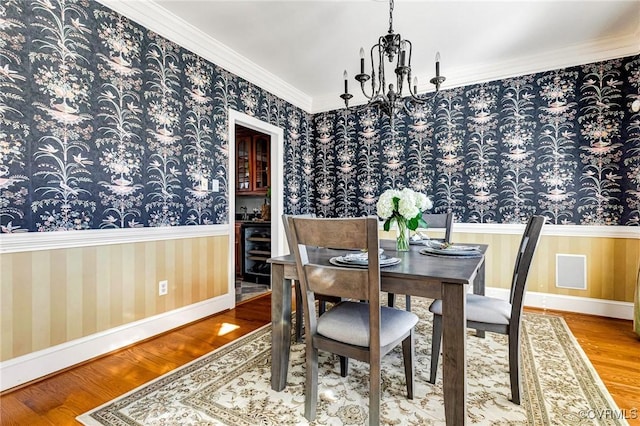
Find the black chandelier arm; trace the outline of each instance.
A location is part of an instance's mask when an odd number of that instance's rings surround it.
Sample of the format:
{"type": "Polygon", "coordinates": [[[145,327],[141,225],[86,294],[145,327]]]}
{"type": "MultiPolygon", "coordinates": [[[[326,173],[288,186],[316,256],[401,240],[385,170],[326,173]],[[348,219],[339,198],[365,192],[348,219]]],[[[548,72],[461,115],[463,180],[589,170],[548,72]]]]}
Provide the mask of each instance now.
{"type": "MultiPolygon", "coordinates": [[[[360,86],[362,94],[370,101],[374,98],[375,94],[376,93],[373,93],[370,95],[366,93],[366,89],[365,84],[368,79],[368,78],[364,80],[360,80],[360,86]]],[[[368,75],[364,75],[367,77],[368,77],[368,75]]]]}
{"type": "Polygon", "coordinates": [[[407,78],[409,89],[409,93],[412,100],[419,103],[423,104],[427,101],[425,100],[417,97],[417,86],[412,86],[411,83],[411,71],[410,68],[408,74],[407,78]]]}
{"type": "Polygon", "coordinates": [[[372,77],[372,88],[375,93],[379,93],[385,89],[386,82],[384,68],[384,37],[380,37],[378,43],[371,48],[371,55],[372,77]],[[374,51],[377,50],[378,58],[378,66],[377,89],[376,84],[375,72],[374,51]]]}

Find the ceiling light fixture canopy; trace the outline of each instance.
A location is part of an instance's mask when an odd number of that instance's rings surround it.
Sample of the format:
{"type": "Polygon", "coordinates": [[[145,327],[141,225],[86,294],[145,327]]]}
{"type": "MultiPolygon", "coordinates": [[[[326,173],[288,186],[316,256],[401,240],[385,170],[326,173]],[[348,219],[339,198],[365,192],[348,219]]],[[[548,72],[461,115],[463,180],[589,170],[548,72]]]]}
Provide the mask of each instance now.
{"type": "MultiPolygon", "coordinates": [[[[368,100],[367,106],[377,106],[392,119],[396,111],[403,107],[402,96],[405,79],[412,102],[422,103],[426,101],[417,97],[417,76],[413,80],[413,87],[410,83],[412,75],[411,64],[413,46],[410,40],[404,39],[393,31],[393,18],[394,0],[389,0],[389,29],[387,34],[379,37],[377,44],[373,45],[370,52],[371,62],[371,75],[365,73],[365,52],[363,48],[360,49],[360,73],[354,77],[359,82],[363,94],[368,100]],[[385,56],[390,64],[395,60],[396,85],[390,83],[387,89],[385,70],[385,56]],[[365,83],[371,79],[369,94],[366,88],[365,83]]],[[[435,61],[436,76],[429,81],[435,85],[437,92],[446,78],[440,75],[440,55],[438,51],[435,61]]],[[[343,74],[344,82],[344,93],[340,95],[348,109],[349,100],[353,97],[348,91],[348,77],[346,69],[343,74]]]]}

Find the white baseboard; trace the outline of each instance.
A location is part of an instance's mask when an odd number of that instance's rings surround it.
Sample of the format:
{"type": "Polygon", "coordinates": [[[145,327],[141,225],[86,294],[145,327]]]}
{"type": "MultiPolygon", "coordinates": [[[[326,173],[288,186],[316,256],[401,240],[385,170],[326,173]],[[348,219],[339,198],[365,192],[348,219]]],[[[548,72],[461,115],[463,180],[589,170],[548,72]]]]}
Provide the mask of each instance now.
{"type": "MultiPolygon", "coordinates": [[[[531,307],[588,314],[606,317],[630,320],[633,318],[633,303],[591,298],[551,294],[528,291],[525,296],[524,305],[531,307]]],[[[487,287],[486,291],[486,295],[507,300],[509,297],[509,289],[487,287]]]]}
{"type": "Polygon", "coordinates": [[[235,306],[235,294],[231,293],[194,304],[165,313],[111,329],[72,341],[5,361],[0,363],[0,391],[4,391],[91,359],[119,349],[224,310],[231,309],[235,306]]]}

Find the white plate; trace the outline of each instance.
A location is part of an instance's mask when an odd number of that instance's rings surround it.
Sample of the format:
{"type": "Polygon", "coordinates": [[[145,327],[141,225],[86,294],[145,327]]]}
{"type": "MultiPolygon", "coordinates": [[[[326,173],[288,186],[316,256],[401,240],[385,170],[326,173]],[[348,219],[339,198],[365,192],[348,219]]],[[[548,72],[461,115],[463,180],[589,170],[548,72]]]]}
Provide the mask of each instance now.
{"type": "MultiPolygon", "coordinates": [[[[342,256],[338,256],[339,260],[346,263],[365,264],[365,266],[368,262],[368,252],[357,252],[355,253],[349,253],[342,256]]],[[[380,260],[383,261],[389,257],[383,254],[384,249],[379,249],[380,260]]]]}
{"type": "Polygon", "coordinates": [[[430,247],[426,247],[420,250],[420,254],[432,254],[445,256],[460,257],[466,256],[471,257],[479,257],[483,255],[478,249],[472,249],[456,250],[448,248],[444,249],[439,249],[430,247]]]}
{"type": "Polygon", "coordinates": [[[425,246],[429,248],[444,251],[450,251],[454,252],[465,251],[479,251],[479,246],[461,245],[452,244],[454,245],[448,245],[444,243],[431,240],[426,242],[425,241],[425,246]]]}
{"type": "MultiPolygon", "coordinates": [[[[329,259],[330,263],[337,266],[363,268],[368,268],[368,261],[363,263],[361,262],[345,261],[343,256],[337,256],[329,259]]],[[[380,260],[380,267],[383,267],[395,265],[401,262],[401,259],[392,257],[382,256],[385,258],[380,260]]]]}

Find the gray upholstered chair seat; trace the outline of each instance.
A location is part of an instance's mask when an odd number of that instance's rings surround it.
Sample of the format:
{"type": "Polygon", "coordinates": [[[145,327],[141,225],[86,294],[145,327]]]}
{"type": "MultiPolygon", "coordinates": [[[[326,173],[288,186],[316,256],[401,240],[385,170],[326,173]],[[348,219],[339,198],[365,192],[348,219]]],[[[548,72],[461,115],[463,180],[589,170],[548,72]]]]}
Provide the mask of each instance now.
{"type": "MultiPolygon", "coordinates": [[[[512,307],[510,303],[506,300],[472,294],[467,294],[466,301],[466,309],[467,321],[506,325],[508,325],[510,320],[512,307]]],[[[430,311],[437,315],[442,315],[442,300],[438,299],[431,304],[430,311]]]]}
{"type": "MultiPolygon", "coordinates": [[[[346,301],[338,304],[318,318],[317,325],[317,333],[331,339],[357,346],[368,347],[370,343],[369,324],[369,305],[365,303],[346,301]],[[350,327],[344,327],[347,323],[350,327]]],[[[381,306],[380,331],[380,345],[384,347],[392,343],[412,329],[418,323],[418,317],[410,312],[381,306]]]]}

